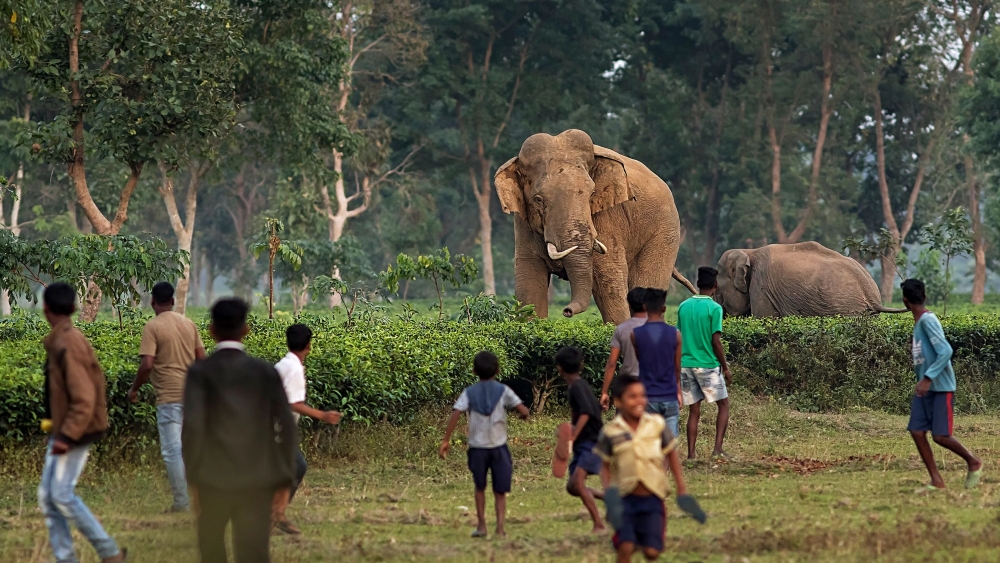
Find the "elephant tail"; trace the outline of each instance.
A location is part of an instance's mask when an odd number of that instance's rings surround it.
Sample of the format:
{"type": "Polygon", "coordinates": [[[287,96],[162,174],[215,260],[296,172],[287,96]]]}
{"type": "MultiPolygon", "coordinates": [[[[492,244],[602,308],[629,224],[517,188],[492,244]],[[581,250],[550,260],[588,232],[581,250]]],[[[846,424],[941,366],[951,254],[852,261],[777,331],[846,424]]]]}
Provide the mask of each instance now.
{"type": "Polygon", "coordinates": [[[674,268],[672,272],[672,277],[683,285],[693,294],[698,294],[698,291],[692,283],[686,278],[675,268],[674,268]]]}
{"type": "Polygon", "coordinates": [[[904,313],[908,312],[909,310],[905,308],[888,308],[878,303],[875,307],[875,313],[889,313],[893,314],[904,313]]]}

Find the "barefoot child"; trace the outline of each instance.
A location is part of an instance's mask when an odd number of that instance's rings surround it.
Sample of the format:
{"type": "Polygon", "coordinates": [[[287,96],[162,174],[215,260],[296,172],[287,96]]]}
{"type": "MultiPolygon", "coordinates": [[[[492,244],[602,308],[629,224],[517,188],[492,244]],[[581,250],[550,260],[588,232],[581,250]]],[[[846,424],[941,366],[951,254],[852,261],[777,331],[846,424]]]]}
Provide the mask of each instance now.
{"type": "Polygon", "coordinates": [[[614,402],[618,415],[601,430],[594,452],[604,460],[601,474],[608,497],[609,518],[617,529],[613,540],[619,563],[628,563],[635,552],[640,552],[649,560],[655,560],[663,550],[666,527],[666,511],[664,500],[669,492],[667,470],[672,471],[678,498],[687,494],[676,447],[676,439],[660,415],[646,412],[646,392],[640,380],[636,376],[623,375],[617,380],[614,392],[614,402]],[[620,497],[620,510],[618,517],[612,517],[612,496],[620,497]]]}
{"type": "Polygon", "coordinates": [[[603,423],[601,407],[590,386],[580,375],[583,365],[583,352],[577,347],[564,347],[558,351],[554,358],[559,372],[566,381],[568,388],[568,400],[571,412],[572,433],[571,440],[573,457],[569,465],[569,478],[566,489],[569,494],[580,498],[593,520],[593,533],[601,533],[606,529],[596,506],[595,499],[603,499],[603,492],[592,490],[586,486],[586,480],[589,475],[598,475],[601,468],[601,459],[592,452],[603,423]]]}
{"type": "Polygon", "coordinates": [[[487,471],[491,474],[497,520],[496,536],[505,537],[506,494],[511,491],[512,469],[512,459],[507,444],[507,409],[516,409],[522,420],[527,420],[530,413],[516,394],[508,387],[495,379],[499,371],[498,358],[492,352],[484,351],[475,356],[473,371],[480,378],[480,382],[465,389],[456,402],[439,449],[439,456],[444,460],[450,449],[450,439],[462,413],[468,413],[468,466],[474,479],[477,516],[477,527],[471,537],[478,538],[487,536],[485,513],[487,471]]]}
{"type": "Polygon", "coordinates": [[[927,431],[931,432],[936,443],[960,456],[967,463],[968,471],[965,488],[973,488],[980,482],[983,462],[971,453],[952,435],[953,417],[953,395],[956,388],[955,376],[951,363],[952,349],[945,336],[940,322],[934,314],[925,308],[925,288],[922,280],[908,279],[901,284],[904,303],[915,318],[912,343],[912,352],[917,382],[911,406],[911,415],[908,428],[931,478],[931,483],[927,488],[944,489],[945,485],[933,457],[933,452],[927,439],[927,431]]]}

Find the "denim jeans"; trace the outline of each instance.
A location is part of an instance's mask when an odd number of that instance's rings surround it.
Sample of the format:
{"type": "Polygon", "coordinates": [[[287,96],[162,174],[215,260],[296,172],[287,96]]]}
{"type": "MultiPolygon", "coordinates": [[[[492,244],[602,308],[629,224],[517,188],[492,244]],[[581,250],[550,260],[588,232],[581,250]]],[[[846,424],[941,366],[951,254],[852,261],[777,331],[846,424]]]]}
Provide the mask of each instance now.
{"type": "Polygon", "coordinates": [[[190,505],[181,448],[181,433],[183,417],[183,404],[179,403],[157,404],[157,422],[162,456],[164,460],[168,477],[173,494],[173,510],[188,510],[190,505]]]}
{"type": "Polygon", "coordinates": [[[647,403],[647,412],[658,414],[664,418],[668,427],[673,434],[675,438],[678,438],[680,409],[679,404],[676,400],[674,401],[651,401],[647,403]]]}
{"type": "Polygon", "coordinates": [[[75,493],[75,487],[89,456],[89,445],[73,447],[67,453],[60,455],[52,455],[50,442],[46,452],[45,461],[38,492],[39,505],[44,515],[53,554],[58,563],[74,563],[78,561],[76,557],[69,525],[70,520],[74,521],[81,533],[93,546],[101,559],[115,557],[119,552],[119,548],[81,499],[75,493]]]}

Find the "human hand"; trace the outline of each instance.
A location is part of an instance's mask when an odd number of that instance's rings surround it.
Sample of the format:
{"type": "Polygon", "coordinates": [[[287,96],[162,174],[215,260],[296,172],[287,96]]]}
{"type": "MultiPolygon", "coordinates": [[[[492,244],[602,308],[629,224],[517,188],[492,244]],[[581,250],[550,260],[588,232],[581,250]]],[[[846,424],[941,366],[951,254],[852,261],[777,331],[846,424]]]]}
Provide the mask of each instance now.
{"type": "Polygon", "coordinates": [[[330,411],[326,411],[324,417],[324,421],[332,425],[338,425],[343,415],[338,411],[332,410],[330,411]]]}
{"type": "Polygon", "coordinates": [[[52,455],[61,455],[67,453],[69,449],[69,445],[62,441],[57,439],[53,441],[51,451],[52,455]]]}
{"type": "Polygon", "coordinates": [[[732,385],[732,374],[730,368],[727,366],[723,368],[723,373],[727,387],[732,385]]]}
{"type": "Polygon", "coordinates": [[[450,450],[450,440],[444,440],[439,448],[438,454],[441,459],[445,459],[450,450]]]}
{"type": "Polygon", "coordinates": [[[610,398],[607,392],[603,392],[600,399],[600,403],[602,410],[606,411],[609,410],[610,404],[610,398]]]}
{"type": "Polygon", "coordinates": [[[916,396],[921,397],[926,396],[930,388],[931,384],[931,380],[925,377],[916,384],[915,391],[916,396]]]}
{"type": "Polygon", "coordinates": [[[138,390],[133,388],[128,391],[127,398],[130,403],[136,403],[138,399],[138,390]]]}

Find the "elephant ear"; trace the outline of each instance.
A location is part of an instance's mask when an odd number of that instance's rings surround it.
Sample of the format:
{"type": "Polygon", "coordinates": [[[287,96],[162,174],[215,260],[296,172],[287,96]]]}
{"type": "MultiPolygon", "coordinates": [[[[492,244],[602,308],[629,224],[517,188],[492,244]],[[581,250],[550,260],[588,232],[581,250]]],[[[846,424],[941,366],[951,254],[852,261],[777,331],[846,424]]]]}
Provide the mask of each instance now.
{"type": "Polygon", "coordinates": [[[735,288],[742,293],[748,293],[750,278],[750,257],[746,252],[738,251],[735,259],[732,278],[735,288]]]}
{"type": "Polygon", "coordinates": [[[525,217],[524,206],[523,188],[521,182],[517,157],[515,156],[499,167],[494,177],[494,181],[497,192],[503,211],[508,214],[515,213],[525,217]]]}
{"type": "Polygon", "coordinates": [[[590,174],[595,184],[594,192],[590,200],[592,215],[597,213],[634,198],[633,197],[626,171],[626,165],[624,159],[614,151],[594,145],[594,164],[590,174]]]}

